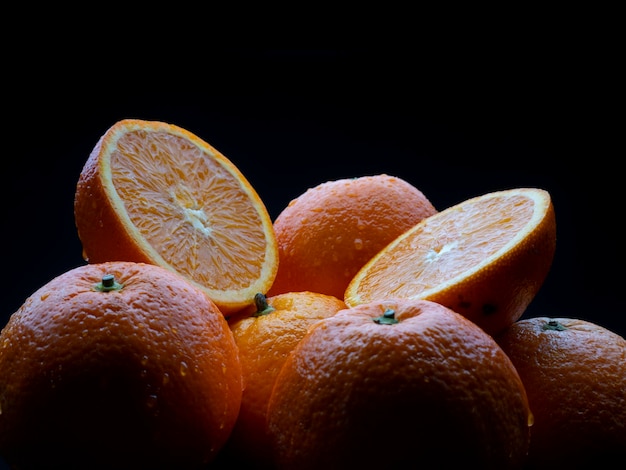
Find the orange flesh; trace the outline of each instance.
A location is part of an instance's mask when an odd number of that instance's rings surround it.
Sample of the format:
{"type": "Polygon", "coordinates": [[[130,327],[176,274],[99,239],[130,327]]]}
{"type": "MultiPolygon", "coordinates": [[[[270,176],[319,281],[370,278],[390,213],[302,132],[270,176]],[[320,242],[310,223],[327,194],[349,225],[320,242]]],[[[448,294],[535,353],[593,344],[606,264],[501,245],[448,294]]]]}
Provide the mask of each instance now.
{"type": "Polygon", "coordinates": [[[262,222],[256,209],[243,195],[248,189],[241,186],[237,178],[198,147],[181,137],[164,132],[148,132],[137,130],[123,135],[117,143],[117,150],[110,154],[110,164],[113,184],[131,221],[156,252],[175,269],[202,285],[210,285],[214,288],[228,290],[248,286],[250,279],[260,277],[265,257],[266,241],[262,222]]]}
{"type": "Polygon", "coordinates": [[[388,292],[389,296],[410,297],[442,285],[460,275],[468,275],[483,261],[495,254],[509,243],[533,217],[535,202],[528,197],[512,196],[513,203],[502,204],[502,200],[498,198],[487,199],[454,211],[445,211],[433,217],[437,222],[423,224],[410,236],[401,239],[397,245],[405,245],[400,249],[394,249],[386,255],[388,262],[378,263],[371,267],[368,276],[361,280],[361,288],[372,279],[377,285],[377,290],[388,292]],[[410,283],[396,283],[397,279],[410,280],[410,283]],[[399,270],[407,270],[404,275],[398,273],[399,270]]]}

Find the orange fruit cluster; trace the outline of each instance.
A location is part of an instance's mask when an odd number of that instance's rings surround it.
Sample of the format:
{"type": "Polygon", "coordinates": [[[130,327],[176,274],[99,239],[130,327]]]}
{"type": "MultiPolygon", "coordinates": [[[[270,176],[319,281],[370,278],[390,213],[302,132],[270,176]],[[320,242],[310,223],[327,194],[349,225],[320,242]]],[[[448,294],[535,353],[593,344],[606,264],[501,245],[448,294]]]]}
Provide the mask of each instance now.
{"type": "Polygon", "coordinates": [[[481,469],[535,469],[605,462],[626,464],[626,339],[598,325],[569,317],[520,319],[546,280],[556,251],[556,214],[549,191],[538,188],[513,188],[480,195],[439,211],[418,188],[396,176],[381,174],[326,181],[300,194],[272,221],[261,198],[232,161],[191,132],[169,123],[128,119],[113,124],[95,145],[77,181],[73,213],[86,264],[57,276],[27,299],[0,333],[0,456],[16,468],[116,468],[185,469],[246,467],[271,469],[336,468],[435,468],[472,464],[481,469]]]}

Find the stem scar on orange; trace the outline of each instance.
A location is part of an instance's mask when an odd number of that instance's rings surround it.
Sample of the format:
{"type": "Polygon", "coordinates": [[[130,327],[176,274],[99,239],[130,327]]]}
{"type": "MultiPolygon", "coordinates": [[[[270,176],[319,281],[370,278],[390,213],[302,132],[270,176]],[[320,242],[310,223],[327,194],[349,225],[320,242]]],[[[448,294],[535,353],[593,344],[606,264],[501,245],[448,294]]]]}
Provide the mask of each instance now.
{"type": "Polygon", "coordinates": [[[98,264],[87,264],[63,273],[33,293],[11,317],[0,335],[0,453],[14,468],[194,469],[211,462],[225,444],[237,418],[243,388],[241,367],[234,338],[222,313],[205,293],[171,271],[155,265],[117,261],[98,264]]]}
{"type": "Polygon", "coordinates": [[[314,324],[289,355],[276,379],[268,407],[268,427],[279,469],[369,468],[452,468],[456,466],[495,469],[521,468],[528,448],[531,415],[523,385],[512,363],[492,337],[461,315],[435,302],[400,299],[365,303],[343,310],[314,324]]]}
{"type": "Polygon", "coordinates": [[[206,292],[224,313],[233,312],[253,303],[256,292],[267,292],[274,280],[278,265],[277,247],[271,219],[260,197],[235,165],[221,153],[189,131],[168,123],[127,119],[115,123],[100,139],[88,158],[80,175],[75,194],[74,210],[75,220],[85,259],[91,263],[122,260],[156,264],[176,272],[206,292]]]}
{"type": "Polygon", "coordinates": [[[520,318],[541,287],[551,267],[556,247],[556,219],[551,197],[547,191],[536,188],[519,188],[490,193],[461,202],[425,219],[399,236],[374,256],[353,278],[345,291],[344,300],[349,307],[381,298],[403,298],[431,300],[443,304],[470,319],[492,335],[501,331],[520,318]]]}

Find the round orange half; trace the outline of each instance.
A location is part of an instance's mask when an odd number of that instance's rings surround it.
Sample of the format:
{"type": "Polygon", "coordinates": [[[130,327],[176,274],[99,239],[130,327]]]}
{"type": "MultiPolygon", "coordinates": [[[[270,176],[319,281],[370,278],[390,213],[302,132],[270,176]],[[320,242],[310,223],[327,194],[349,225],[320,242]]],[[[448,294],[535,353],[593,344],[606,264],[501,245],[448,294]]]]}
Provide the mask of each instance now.
{"type": "Polygon", "coordinates": [[[553,260],[556,244],[556,223],[553,205],[549,192],[538,188],[518,188],[490,193],[466,200],[425,219],[395,239],[361,268],[348,285],[344,298],[346,305],[351,306],[385,298],[403,298],[431,300],[444,305],[472,320],[490,334],[498,333],[519,319],[535,296],[546,278],[553,260]]]}
{"type": "Polygon", "coordinates": [[[185,129],[164,122],[128,119],[117,122],[101,137],[84,165],[76,188],[74,208],[75,220],[85,259],[90,263],[119,260],[149,263],[162,266],[176,272],[206,292],[224,314],[254,303],[255,293],[268,291],[275,277],[278,264],[277,245],[270,217],[262,200],[246,178],[232,162],[209,144],[185,129]]]}

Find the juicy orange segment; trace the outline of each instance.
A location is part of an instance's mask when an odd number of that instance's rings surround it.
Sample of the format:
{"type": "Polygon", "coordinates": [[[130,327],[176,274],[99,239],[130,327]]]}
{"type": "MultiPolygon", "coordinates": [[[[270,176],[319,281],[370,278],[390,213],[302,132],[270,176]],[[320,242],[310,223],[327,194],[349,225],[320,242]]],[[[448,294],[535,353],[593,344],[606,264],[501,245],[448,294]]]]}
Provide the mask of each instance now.
{"type": "Polygon", "coordinates": [[[124,119],[111,127],[96,145],[81,174],[77,188],[75,204],[76,222],[85,257],[91,263],[113,260],[141,261],[164,266],[182,275],[203,289],[223,311],[228,312],[253,303],[255,293],[269,290],[277,269],[277,249],[271,219],[260,197],[234,164],[214,148],[186,130],[166,123],[124,119]]]}
{"type": "Polygon", "coordinates": [[[441,303],[474,321],[491,333],[501,330],[519,318],[536,294],[547,274],[554,255],[556,236],[555,214],[548,191],[534,188],[520,188],[491,193],[467,200],[427,218],[397,238],[370,260],[354,277],[346,290],[344,299],[347,305],[353,306],[381,298],[403,298],[432,300],[441,303]]]}

